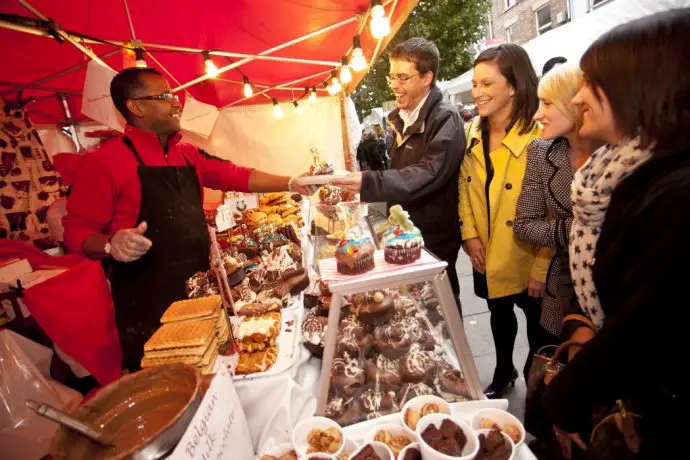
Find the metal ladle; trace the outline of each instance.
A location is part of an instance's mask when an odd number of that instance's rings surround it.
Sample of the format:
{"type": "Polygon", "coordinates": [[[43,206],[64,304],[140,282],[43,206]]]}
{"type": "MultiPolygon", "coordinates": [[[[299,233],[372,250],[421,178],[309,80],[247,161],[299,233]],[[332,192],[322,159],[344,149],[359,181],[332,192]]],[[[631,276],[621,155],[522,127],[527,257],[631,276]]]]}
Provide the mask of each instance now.
{"type": "Polygon", "coordinates": [[[29,399],[25,401],[25,405],[32,410],[38,415],[51,420],[61,425],[66,427],[79,434],[86,437],[104,447],[109,447],[114,446],[113,442],[104,434],[89,424],[75,418],[70,415],[47,404],[29,399]]]}

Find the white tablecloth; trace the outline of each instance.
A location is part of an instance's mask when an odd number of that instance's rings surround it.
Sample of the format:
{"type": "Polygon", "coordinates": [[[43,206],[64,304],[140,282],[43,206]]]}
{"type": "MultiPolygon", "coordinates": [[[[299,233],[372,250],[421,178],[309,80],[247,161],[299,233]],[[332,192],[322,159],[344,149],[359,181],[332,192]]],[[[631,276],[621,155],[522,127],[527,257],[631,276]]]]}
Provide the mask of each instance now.
{"type": "MultiPolygon", "coordinates": [[[[259,455],[276,445],[291,441],[292,428],[301,420],[314,415],[316,408],[316,398],[320,374],[321,360],[312,357],[301,344],[301,353],[292,368],[281,374],[269,378],[246,379],[234,383],[249,425],[255,450],[259,455]]],[[[488,400],[456,404],[465,405],[460,412],[469,413],[484,407],[498,407],[504,409],[508,407],[508,400],[488,400]]],[[[367,421],[346,428],[346,434],[357,441],[368,431],[370,425],[378,423],[374,421],[367,421]]],[[[515,460],[537,460],[527,446],[523,444],[518,451],[515,460]]]]}

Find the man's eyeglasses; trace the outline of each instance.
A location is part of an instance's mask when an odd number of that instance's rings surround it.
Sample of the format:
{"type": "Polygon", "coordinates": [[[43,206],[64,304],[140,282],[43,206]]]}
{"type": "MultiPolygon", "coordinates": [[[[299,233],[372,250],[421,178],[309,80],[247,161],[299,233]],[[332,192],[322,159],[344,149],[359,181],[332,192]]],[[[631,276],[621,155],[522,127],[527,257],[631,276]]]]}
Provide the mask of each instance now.
{"type": "Polygon", "coordinates": [[[178,96],[173,94],[172,92],[167,92],[156,95],[145,96],[129,98],[129,99],[134,100],[159,100],[168,102],[172,102],[174,100],[179,102],[178,96]]]}
{"type": "Polygon", "coordinates": [[[404,84],[405,83],[412,78],[416,77],[414,76],[419,76],[419,74],[410,75],[402,74],[389,74],[386,78],[388,84],[390,85],[394,82],[396,82],[400,84],[404,84]]]}

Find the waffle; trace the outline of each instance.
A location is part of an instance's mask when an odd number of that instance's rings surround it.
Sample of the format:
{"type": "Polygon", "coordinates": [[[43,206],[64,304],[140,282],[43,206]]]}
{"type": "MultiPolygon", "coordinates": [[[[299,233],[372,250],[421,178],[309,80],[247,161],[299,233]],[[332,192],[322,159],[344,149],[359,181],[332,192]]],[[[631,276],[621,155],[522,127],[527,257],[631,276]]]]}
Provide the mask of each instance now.
{"type": "Polygon", "coordinates": [[[213,318],[218,316],[221,304],[221,298],[218,294],[213,296],[203,297],[194,299],[177,301],[170,305],[161,318],[161,323],[167,323],[192,319],[202,319],[213,318]]]}
{"type": "Polygon", "coordinates": [[[268,343],[264,342],[247,342],[243,341],[238,343],[238,351],[242,353],[249,353],[253,352],[262,351],[265,349],[276,345],[276,339],[272,338],[268,343]]]}
{"type": "Polygon", "coordinates": [[[216,336],[215,332],[216,319],[205,319],[197,321],[179,321],[163,324],[144,345],[145,352],[187,348],[188,349],[196,349],[202,346],[201,353],[184,353],[187,354],[202,354],[211,338],[216,336]]]}
{"type": "MultiPolygon", "coordinates": [[[[144,368],[168,364],[179,363],[194,365],[198,367],[204,367],[208,365],[209,360],[214,360],[218,353],[218,338],[213,338],[202,352],[202,354],[194,355],[175,355],[163,357],[159,357],[160,355],[155,352],[145,354],[141,362],[141,367],[144,368]]],[[[164,354],[175,353],[171,351],[164,354]]]]}
{"type": "Polygon", "coordinates": [[[234,335],[238,342],[268,342],[277,336],[280,329],[281,320],[280,313],[276,312],[270,312],[260,316],[245,318],[238,326],[234,335]]]}
{"type": "Polygon", "coordinates": [[[239,358],[235,372],[238,375],[248,374],[260,372],[264,372],[271,368],[276,363],[278,352],[278,345],[267,348],[266,350],[252,353],[240,353],[239,358]]]}
{"type": "Polygon", "coordinates": [[[216,330],[218,338],[219,343],[226,343],[229,339],[229,326],[228,322],[227,317],[223,312],[220,316],[217,324],[216,325],[216,330]]]}

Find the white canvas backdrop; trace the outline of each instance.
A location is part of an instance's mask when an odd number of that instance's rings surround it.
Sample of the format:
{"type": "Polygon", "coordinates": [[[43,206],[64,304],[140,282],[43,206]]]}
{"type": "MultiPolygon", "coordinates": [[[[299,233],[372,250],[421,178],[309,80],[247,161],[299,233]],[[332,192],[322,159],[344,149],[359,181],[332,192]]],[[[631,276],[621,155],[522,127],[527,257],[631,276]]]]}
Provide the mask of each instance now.
{"type": "Polygon", "coordinates": [[[210,153],[232,161],[240,165],[259,169],[271,173],[285,175],[299,174],[308,170],[312,160],[310,148],[317,147],[322,160],[332,163],[336,170],[345,170],[340,104],[337,97],[319,98],[315,105],[303,100],[300,105],[304,107],[306,114],[299,116],[291,102],[280,103],[285,115],[279,119],[274,118],[272,103],[253,106],[232,107],[221,110],[209,140],[205,143],[210,153]]]}

